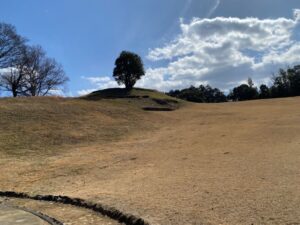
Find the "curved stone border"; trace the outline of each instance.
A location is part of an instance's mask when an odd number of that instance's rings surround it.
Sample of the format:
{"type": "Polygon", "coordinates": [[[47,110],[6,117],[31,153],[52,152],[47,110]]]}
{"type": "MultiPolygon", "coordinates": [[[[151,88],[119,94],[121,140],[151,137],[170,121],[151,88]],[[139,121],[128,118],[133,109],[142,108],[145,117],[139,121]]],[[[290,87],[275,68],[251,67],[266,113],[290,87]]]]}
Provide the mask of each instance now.
{"type": "Polygon", "coordinates": [[[101,214],[119,222],[128,225],[150,225],[150,224],[141,218],[139,218],[133,215],[124,213],[112,207],[105,206],[99,203],[95,203],[91,202],[78,198],[71,198],[67,196],[41,195],[32,195],[25,193],[16,192],[10,191],[0,191],[0,197],[4,197],[15,198],[35,200],[42,201],[46,201],[60,203],[88,209],[101,214]]]}

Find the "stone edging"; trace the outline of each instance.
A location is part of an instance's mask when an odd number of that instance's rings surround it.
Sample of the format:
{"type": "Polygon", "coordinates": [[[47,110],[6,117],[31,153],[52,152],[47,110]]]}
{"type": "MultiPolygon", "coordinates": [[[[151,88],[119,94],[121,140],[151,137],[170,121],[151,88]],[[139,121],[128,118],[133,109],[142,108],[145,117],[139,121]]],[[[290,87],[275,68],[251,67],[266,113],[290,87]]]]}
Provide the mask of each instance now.
{"type": "Polygon", "coordinates": [[[119,222],[128,225],[150,225],[149,223],[142,219],[130,214],[124,213],[112,207],[105,206],[99,203],[95,203],[91,202],[78,198],[71,198],[67,196],[41,195],[32,195],[25,193],[16,192],[10,191],[0,191],[0,197],[16,198],[43,201],[54,202],[89,209],[93,211],[101,214],[119,222]]]}

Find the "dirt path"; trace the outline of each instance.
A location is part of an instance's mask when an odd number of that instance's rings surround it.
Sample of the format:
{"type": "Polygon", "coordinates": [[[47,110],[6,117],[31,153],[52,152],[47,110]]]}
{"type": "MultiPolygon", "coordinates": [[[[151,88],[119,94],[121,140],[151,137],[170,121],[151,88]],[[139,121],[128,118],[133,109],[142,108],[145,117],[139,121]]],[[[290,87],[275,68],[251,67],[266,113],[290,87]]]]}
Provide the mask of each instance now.
{"type": "Polygon", "coordinates": [[[67,153],[40,161],[19,159],[2,158],[0,164],[5,164],[4,173],[1,173],[1,189],[41,193],[59,194],[90,199],[106,204],[142,217],[152,224],[194,224],[300,224],[300,150],[300,97],[276,100],[256,101],[241,103],[213,104],[192,105],[173,112],[155,112],[158,118],[165,120],[155,132],[140,131],[123,141],[104,145],[73,149],[67,153]]]}

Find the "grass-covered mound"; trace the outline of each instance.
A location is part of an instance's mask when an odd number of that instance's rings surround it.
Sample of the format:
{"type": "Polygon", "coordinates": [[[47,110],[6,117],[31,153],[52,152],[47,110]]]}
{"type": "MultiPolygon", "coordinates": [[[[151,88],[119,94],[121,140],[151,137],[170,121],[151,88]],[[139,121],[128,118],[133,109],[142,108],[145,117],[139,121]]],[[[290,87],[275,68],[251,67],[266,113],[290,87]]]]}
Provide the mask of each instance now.
{"type": "Polygon", "coordinates": [[[93,92],[85,96],[82,97],[84,98],[94,100],[107,98],[111,99],[120,98],[142,98],[171,99],[175,99],[161,92],[159,92],[155,90],[138,88],[133,88],[132,90],[128,90],[124,88],[109,88],[111,89],[106,89],[93,92]]]}
{"type": "Polygon", "coordinates": [[[127,90],[123,88],[113,88],[109,89],[106,89],[93,92],[81,98],[88,100],[93,100],[114,99],[125,100],[129,102],[134,104],[138,104],[139,106],[145,110],[158,111],[171,111],[177,109],[182,101],[175,98],[169,96],[164,93],[154,90],[138,88],[135,88],[131,90],[127,90]]]}

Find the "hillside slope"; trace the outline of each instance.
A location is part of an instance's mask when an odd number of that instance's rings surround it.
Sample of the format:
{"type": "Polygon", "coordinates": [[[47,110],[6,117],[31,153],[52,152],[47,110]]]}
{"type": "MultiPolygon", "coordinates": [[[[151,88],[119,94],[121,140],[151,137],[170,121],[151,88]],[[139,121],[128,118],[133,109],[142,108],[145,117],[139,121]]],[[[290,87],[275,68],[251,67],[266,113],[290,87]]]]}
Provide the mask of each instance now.
{"type": "MultiPolygon", "coordinates": [[[[138,125],[129,128],[131,134],[112,142],[94,142],[89,145],[70,148],[68,151],[49,157],[1,155],[0,160],[2,168],[0,175],[0,189],[46,194],[65,195],[98,201],[144,218],[152,224],[174,225],[191,224],[229,224],[233,225],[248,224],[297,224],[300,220],[300,192],[299,188],[300,178],[299,174],[300,168],[300,97],[294,98],[262,100],[236,103],[212,104],[191,104],[171,112],[148,112],[135,108],[139,119],[138,125]],[[145,128],[143,124],[148,124],[150,129],[145,128]]],[[[109,99],[90,103],[98,105],[96,109],[102,112],[101,104],[109,99]]],[[[126,121],[126,117],[122,113],[113,115],[114,119],[121,118],[126,121]]],[[[124,107],[122,102],[120,108],[124,107]]]]}
{"type": "Polygon", "coordinates": [[[176,100],[156,91],[138,89],[134,89],[130,95],[131,97],[126,96],[122,89],[108,89],[100,92],[95,92],[81,98],[36,97],[34,98],[8,98],[0,99],[0,152],[5,153],[25,155],[25,153],[44,154],[60,151],[64,148],[68,148],[76,146],[85,146],[95,143],[104,143],[118,140],[122,137],[124,138],[137,129],[153,129],[156,119],[151,122],[152,114],[144,111],[145,107],[160,108],[168,107],[173,110],[179,106],[176,100]],[[114,93],[114,97],[108,97],[107,93],[114,93]]]}

